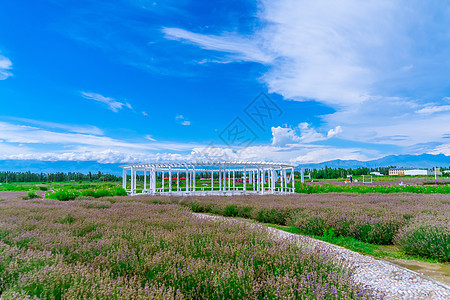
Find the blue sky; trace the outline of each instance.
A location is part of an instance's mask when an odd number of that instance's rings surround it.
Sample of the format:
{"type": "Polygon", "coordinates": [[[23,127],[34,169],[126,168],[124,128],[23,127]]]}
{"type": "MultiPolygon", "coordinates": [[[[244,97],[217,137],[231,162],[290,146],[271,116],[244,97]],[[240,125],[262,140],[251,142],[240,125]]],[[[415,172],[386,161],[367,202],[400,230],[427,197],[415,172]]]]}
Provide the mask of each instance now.
{"type": "Polygon", "coordinates": [[[0,1],[0,159],[89,160],[104,162],[136,162],[158,160],[200,159],[215,157],[237,160],[270,160],[303,163],[340,159],[368,160],[391,154],[450,154],[450,4],[445,1],[275,1],[147,1],[143,0],[99,1],[45,1],[0,1]]]}

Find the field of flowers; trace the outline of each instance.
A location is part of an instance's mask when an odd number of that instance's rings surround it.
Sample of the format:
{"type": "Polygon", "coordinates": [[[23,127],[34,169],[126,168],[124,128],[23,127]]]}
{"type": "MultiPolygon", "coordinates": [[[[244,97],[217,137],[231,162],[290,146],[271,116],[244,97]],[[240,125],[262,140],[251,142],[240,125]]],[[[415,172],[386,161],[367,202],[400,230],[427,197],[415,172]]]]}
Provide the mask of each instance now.
{"type": "Polygon", "coordinates": [[[299,182],[294,186],[296,187],[295,191],[298,193],[312,194],[321,193],[358,193],[362,194],[371,193],[381,193],[385,194],[394,193],[404,193],[427,194],[450,194],[450,185],[446,184],[438,185],[437,186],[431,185],[364,185],[349,184],[347,185],[325,184],[302,184],[299,182]]]}
{"type": "Polygon", "coordinates": [[[241,223],[214,222],[192,216],[188,208],[179,205],[161,204],[156,205],[146,199],[134,199],[115,197],[104,200],[89,200],[61,201],[46,199],[33,200],[3,199],[0,203],[0,298],[83,299],[233,299],[241,298],[262,299],[371,299],[370,292],[355,284],[350,277],[351,271],[332,261],[328,254],[319,248],[310,253],[291,244],[272,240],[266,232],[241,223]]]}
{"type": "Polygon", "coordinates": [[[263,196],[217,197],[187,197],[182,199],[175,197],[142,197],[141,200],[157,203],[175,203],[189,207],[196,212],[211,213],[231,217],[239,217],[251,219],[261,222],[282,225],[295,226],[301,233],[320,236],[331,235],[349,237],[365,242],[373,244],[385,245],[396,244],[408,254],[415,255],[444,262],[450,262],[450,197],[446,195],[404,194],[325,194],[305,195],[298,194],[286,196],[277,196],[273,195],[263,196]]]}

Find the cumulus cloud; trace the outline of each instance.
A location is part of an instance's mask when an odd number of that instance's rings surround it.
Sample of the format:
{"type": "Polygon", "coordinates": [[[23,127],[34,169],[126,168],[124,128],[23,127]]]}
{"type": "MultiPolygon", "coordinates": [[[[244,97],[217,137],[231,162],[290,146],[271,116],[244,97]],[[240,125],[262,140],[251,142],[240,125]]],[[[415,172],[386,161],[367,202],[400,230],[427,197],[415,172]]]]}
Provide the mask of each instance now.
{"type": "Polygon", "coordinates": [[[114,98],[106,97],[100,94],[88,92],[81,92],[81,94],[83,98],[93,100],[107,105],[107,108],[116,113],[124,107],[124,106],[130,109],[132,109],[132,107],[129,103],[125,102],[125,103],[117,101],[114,98]]]}
{"type": "Polygon", "coordinates": [[[288,162],[294,164],[301,164],[322,162],[328,160],[343,159],[367,160],[375,157],[373,155],[369,156],[361,154],[359,150],[355,148],[340,148],[323,145],[301,144],[294,144],[285,146],[263,145],[259,145],[243,148],[238,151],[234,151],[227,147],[212,146],[198,148],[194,148],[188,159],[193,159],[223,161],[265,161],[288,162]]]}
{"type": "Polygon", "coordinates": [[[271,128],[272,134],[272,145],[277,146],[285,146],[290,144],[301,143],[311,143],[326,140],[340,134],[342,130],[341,126],[336,126],[336,128],[330,129],[326,134],[320,133],[307,122],[302,122],[294,130],[290,127],[279,127],[281,126],[271,128]]]}
{"type": "Polygon", "coordinates": [[[7,57],[0,55],[0,80],[4,80],[11,76],[12,76],[12,74],[9,70],[13,69],[12,68],[12,64],[10,60],[7,57]]]}

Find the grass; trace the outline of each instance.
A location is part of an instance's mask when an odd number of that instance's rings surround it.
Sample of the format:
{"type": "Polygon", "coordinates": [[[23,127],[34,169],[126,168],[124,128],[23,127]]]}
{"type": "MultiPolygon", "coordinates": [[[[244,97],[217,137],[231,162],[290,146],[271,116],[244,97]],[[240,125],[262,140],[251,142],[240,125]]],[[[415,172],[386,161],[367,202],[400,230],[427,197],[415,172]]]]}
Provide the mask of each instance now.
{"type": "Polygon", "coordinates": [[[406,194],[326,194],[302,195],[279,196],[275,195],[261,196],[210,197],[161,197],[143,196],[137,199],[154,203],[171,203],[189,207],[192,211],[200,213],[210,213],[227,217],[238,217],[255,220],[261,223],[268,223],[297,228],[300,233],[313,236],[327,236],[331,230],[336,238],[341,236],[369,244],[382,245],[396,245],[408,255],[444,262],[448,262],[450,258],[448,244],[450,244],[450,201],[446,195],[406,194]],[[427,230],[431,226],[440,230],[427,230]]]}
{"type": "Polygon", "coordinates": [[[293,234],[304,235],[326,242],[343,247],[350,250],[366,255],[368,255],[380,258],[390,258],[423,261],[433,263],[438,263],[438,260],[426,258],[415,255],[409,255],[397,247],[393,246],[380,245],[372,244],[360,241],[354,238],[349,237],[337,236],[330,231],[324,235],[321,236],[317,235],[310,235],[302,233],[303,232],[296,227],[292,226],[284,226],[267,223],[261,223],[263,225],[285,231],[293,234]]]}

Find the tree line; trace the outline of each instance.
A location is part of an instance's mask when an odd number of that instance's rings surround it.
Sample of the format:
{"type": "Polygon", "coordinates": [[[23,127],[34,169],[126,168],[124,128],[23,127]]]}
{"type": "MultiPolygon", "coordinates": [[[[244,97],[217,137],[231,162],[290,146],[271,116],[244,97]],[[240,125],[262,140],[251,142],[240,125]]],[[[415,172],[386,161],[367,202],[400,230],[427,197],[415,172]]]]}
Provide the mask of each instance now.
{"type": "Polygon", "coordinates": [[[105,174],[99,171],[96,173],[88,172],[90,173],[85,174],[78,172],[66,172],[45,173],[19,172],[11,172],[0,172],[0,182],[4,183],[9,182],[53,182],[76,181],[118,181],[122,180],[122,177],[110,174],[105,174]]]}

